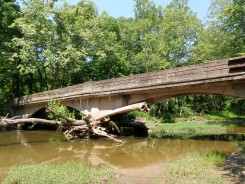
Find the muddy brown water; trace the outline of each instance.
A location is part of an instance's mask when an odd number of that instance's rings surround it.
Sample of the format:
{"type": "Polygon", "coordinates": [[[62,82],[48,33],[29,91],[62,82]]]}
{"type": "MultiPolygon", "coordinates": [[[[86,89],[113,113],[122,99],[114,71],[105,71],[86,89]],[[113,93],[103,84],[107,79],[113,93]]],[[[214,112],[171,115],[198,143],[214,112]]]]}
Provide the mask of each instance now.
{"type": "Polygon", "coordinates": [[[233,126],[235,127],[230,126],[232,127],[227,127],[226,132],[228,134],[245,134],[245,126],[233,126]]]}
{"type": "Polygon", "coordinates": [[[161,173],[161,167],[164,162],[175,160],[179,158],[186,153],[197,152],[219,151],[229,153],[233,152],[237,150],[237,146],[235,142],[215,141],[191,140],[156,139],[138,138],[123,138],[126,143],[122,145],[119,145],[107,139],[89,140],[77,140],[73,142],[67,142],[63,140],[63,134],[51,131],[12,131],[8,132],[0,132],[0,180],[11,167],[25,164],[36,163],[56,163],[72,161],[79,162],[83,162],[95,165],[102,164],[106,164],[118,169],[121,177],[127,180],[131,180],[132,177],[139,178],[153,178],[161,173]]]}

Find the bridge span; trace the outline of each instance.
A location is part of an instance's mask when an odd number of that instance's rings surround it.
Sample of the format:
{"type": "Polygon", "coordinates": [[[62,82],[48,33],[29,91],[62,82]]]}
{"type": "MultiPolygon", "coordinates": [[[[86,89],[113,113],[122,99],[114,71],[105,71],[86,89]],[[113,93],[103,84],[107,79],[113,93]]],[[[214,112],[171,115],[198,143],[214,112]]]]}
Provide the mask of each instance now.
{"type": "Polygon", "coordinates": [[[232,58],[206,63],[181,67],[160,71],[129,76],[99,81],[89,82],[63,88],[42,92],[15,98],[11,106],[12,108],[12,116],[20,115],[24,117],[31,117],[36,112],[47,105],[48,100],[51,98],[59,101],[65,105],[81,111],[87,110],[89,111],[94,107],[99,108],[102,113],[109,110],[144,101],[150,103],[173,97],[200,94],[208,94],[230,96],[241,98],[245,98],[245,56],[232,58]]]}

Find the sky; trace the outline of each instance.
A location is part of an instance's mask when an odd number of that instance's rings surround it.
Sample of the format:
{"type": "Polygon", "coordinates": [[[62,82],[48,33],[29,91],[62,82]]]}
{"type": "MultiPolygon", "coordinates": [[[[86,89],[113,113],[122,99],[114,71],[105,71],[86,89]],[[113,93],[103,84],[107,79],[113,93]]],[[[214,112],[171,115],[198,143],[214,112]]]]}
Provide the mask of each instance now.
{"type": "MultiPolygon", "coordinates": [[[[96,4],[99,12],[100,14],[103,10],[104,11],[108,12],[109,15],[114,17],[117,18],[123,16],[128,18],[134,16],[133,9],[134,11],[134,4],[135,4],[134,0],[90,0],[92,1],[96,4]]],[[[211,1],[212,0],[189,0],[189,5],[192,11],[194,11],[200,19],[204,20],[204,19],[207,14],[209,5],[210,5],[211,1]]],[[[168,3],[169,4],[172,1],[170,0],[153,0],[156,5],[162,5],[164,9],[168,3]]],[[[76,4],[80,1],[78,0],[66,0],[71,4],[76,4]]]]}

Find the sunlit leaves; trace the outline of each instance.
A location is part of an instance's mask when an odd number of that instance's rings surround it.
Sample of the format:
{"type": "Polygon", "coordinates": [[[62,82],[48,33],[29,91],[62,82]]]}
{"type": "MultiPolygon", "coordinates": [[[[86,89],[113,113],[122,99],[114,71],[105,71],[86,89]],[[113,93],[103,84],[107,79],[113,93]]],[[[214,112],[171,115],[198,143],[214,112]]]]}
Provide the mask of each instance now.
{"type": "MultiPolygon", "coordinates": [[[[21,47],[20,56],[24,63],[19,66],[21,74],[33,73],[41,84],[43,80],[48,82],[51,89],[58,87],[64,83],[66,86],[69,80],[65,81],[65,70],[80,66],[78,63],[84,62],[87,55],[87,43],[89,42],[87,38],[87,33],[90,28],[90,21],[97,13],[92,3],[83,1],[74,6],[64,3],[60,5],[55,2],[57,1],[49,0],[42,1],[40,0],[26,0],[22,10],[23,16],[15,21],[14,26],[20,29],[23,33],[23,37],[15,40],[15,44],[21,47]],[[38,76],[36,71],[40,71],[38,76]],[[45,77],[40,74],[45,73],[45,77]]],[[[43,85],[39,90],[43,90],[43,85]]]]}
{"type": "Polygon", "coordinates": [[[194,54],[192,59],[196,61],[201,60],[208,60],[221,59],[243,55],[245,54],[245,28],[244,30],[245,24],[245,2],[242,0],[213,0],[209,12],[208,21],[205,27],[201,33],[198,38],[198,43],[194,50],[194,54]]]}
{"type": "Polygon", "coordinates": [[[20,36],[20,32],[16,29],[15,28],[11,28],[10,26],[16,18],[20,16],[20,9],[19,7],[14,0],[0,0],[0,86],[1,84],[0,93],[2,95],[4,95],[4,101],[6,101],[10,98],[19,94],[20,90],[15,84],[18,80],[18,72],[16,68],[16,67],[20,61],[18,57],[18,48],[14,47],[11,42],[11,39],[15,38],[20,36]]]}

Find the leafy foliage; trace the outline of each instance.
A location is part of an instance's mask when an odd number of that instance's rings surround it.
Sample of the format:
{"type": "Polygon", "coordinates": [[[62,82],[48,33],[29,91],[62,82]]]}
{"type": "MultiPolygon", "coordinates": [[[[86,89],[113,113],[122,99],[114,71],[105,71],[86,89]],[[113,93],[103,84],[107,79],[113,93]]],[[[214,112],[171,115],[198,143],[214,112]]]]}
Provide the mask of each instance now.
{"type": "Polygon", "coordinates": [[[202,60],[200,61],[206,60],[210,60],[219,59],[244,55],[245,47],[244,48],[245,34],[244,26],[245,2],[242,0],[213,0],[210,6],[209,15],[209,20],[206,25],[201,32],[198,39],[198,43],[194,49],[193,61],[202,60]]]}
{"type": "Polygon", "coordinates": [[[13,38],[20,37],[21,35],[18,29],[12,28],[10,26],[14,21],[14,20],[20,16],[20,7],[16,4],[15,0],[0,0],[0,84],[1,88],[0,89],[0,94],[4,96],[3,100],[0,104],[0,110],[2,115],[4,109],[4,105],[8,104],[10,99],[16,96],[22,96],[21,82],[18,71],[17,66],[21,62],[17,56],[18,48],[14,47],[11,41],[13,38]]]}
{"type": "Polygon", "coordinates": [[[48,103],[48,107],[56,113],[54,114],[55,113],[50,113],[48,117],[53,120],[60,121],[63,123],[64,123],[64,118],[63,118],[64,116],[69,118],[73,118],[73,119],[75,118],[75,114],[74,112],[70,112],[67,107],[61,104],[59,104],[61,103],[52,99],[50,99],[48,103]]]}

